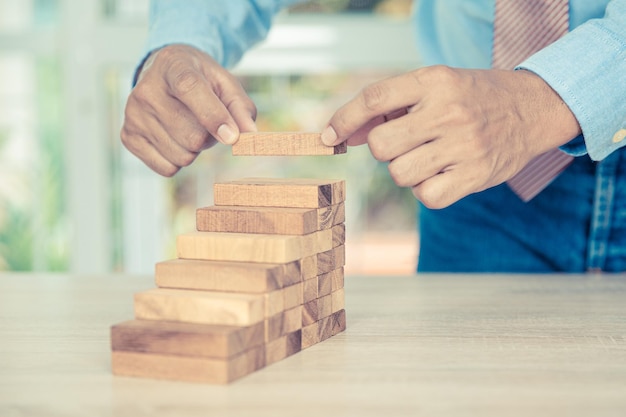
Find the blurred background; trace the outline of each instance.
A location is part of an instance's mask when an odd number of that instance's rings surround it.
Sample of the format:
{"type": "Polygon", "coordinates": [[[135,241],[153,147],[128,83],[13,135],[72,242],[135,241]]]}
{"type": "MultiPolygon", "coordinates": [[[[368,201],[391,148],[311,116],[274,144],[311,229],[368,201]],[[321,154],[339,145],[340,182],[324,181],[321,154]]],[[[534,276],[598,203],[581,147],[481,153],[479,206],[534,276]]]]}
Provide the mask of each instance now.
{"type": "MultiPolygon", "coordinates": [[[[212,204],[212,183],[251,176],[339,178],[347,180],[347,274],[407,274],[415,271],[417,254],[416,205],[410,190],[398,189],[390,179],[385,165],[374,161],[366,147],[349,148],[348,154],[334,157],[231,157],[229,148],[220,145],[202,154],[196,162],[170,179],[159,177],[123,148],[118,137],[135,67],[142,57],[147,30],[148,0],[0,0],[0,271],[66,271],[76,273],[151,273],[156,262],[175,257],[175,235],[194,230],[195,208],[212,204]]],[[[419,66],[409,18],[412,0],[314,0],[295,6],[278,16],[267,40],[247,54],[234,70],[257,105],[259,130],[278,131],[320,131],[332,113],[365,85],[419,66]]]]}

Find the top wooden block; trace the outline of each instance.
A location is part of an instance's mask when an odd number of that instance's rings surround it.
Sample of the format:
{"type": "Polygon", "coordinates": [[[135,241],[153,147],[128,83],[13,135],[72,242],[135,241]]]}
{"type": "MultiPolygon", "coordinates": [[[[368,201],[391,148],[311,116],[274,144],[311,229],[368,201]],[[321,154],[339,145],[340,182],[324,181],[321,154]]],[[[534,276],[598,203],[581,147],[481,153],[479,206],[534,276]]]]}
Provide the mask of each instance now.
{"type": "Polygon", "coordinates": [[[345,142],[336,146],[327,146],[322,143],[320,133],[284,132],[249,132],[245,133],[241,133],[239,139],[232,147],[232,151],[233,155],[242,156],[301,156],[330,155],[343,154],[347,152],[347,146],[345,142]]]}
{"type": "Polygon", "coordinates": [[[345,200],[345,181],[330,179],[282,179],[260,178],[248,178],[244,179],[214,184],[214,204],[220,206],[282,207],[303,208],[319,208],[337,204],[345,200]]]}

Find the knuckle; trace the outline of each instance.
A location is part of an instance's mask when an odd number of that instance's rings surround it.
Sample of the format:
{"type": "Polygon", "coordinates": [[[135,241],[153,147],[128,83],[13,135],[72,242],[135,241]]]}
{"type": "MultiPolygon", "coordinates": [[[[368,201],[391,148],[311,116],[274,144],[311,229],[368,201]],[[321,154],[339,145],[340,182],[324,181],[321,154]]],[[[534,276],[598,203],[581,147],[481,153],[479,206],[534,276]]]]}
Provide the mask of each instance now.
{"type": "Polygon", "coordinates": [[[176,68],[179,66],[173,66],[172,69],[173,74],[172,79],[171,88],[174,94],[178,96],[183,96],[194,90],[200,82],[200,75],[193,69],[188,67],[180,68],[176,68]]]}
{"type": "Polygon", "coordinates": [[[439,189],[434,187],[427,181],[416,186],[412,190],[414,196],[425,206],[430,209],[441,209],[446,207],[451,204],[451,203],[445,192],[439,189]]]}
{"type": "Polygon", "coordinates": [[[199,152],[204,149],[209,136],[208,132],[205,131],[203,132],[199,130],[195,130],[188,134],[184,140],[183,147],[188,150],[194,152],[199,152]]]}
{"type": "Polygon", "coordinates": [[[195,160],[197,156],[198,155],[190,152],[186,152],[177,157],[176,165],[181,166],[188,166],[192,164],[195,160]]]}
{"type": "Polygon", "coordinates": [[[452,83],[456,82],[458,76],[456,71],[452,68],[448,66],[442,65],[434,65],[436,66],[427,67],[425,73],[434,80],[438,82],[445,83],[452,83]]]}
{"type": "Polygon", "coordinates": [[[389,88],[384,84],[380,83],[376,83],[368,86],[362,91],[362,98],[364,107],[371,112],[375,112],[379,110],[383,105],[386,101],[389,95],[389,88]]]}
{"type": "Polygon", "coordinates": [[[159,169],[153,169],[161,175],[170,178],[174,176],[180,169],[180,167],[172,165],[171,166],[163,167],[159,169]]]}

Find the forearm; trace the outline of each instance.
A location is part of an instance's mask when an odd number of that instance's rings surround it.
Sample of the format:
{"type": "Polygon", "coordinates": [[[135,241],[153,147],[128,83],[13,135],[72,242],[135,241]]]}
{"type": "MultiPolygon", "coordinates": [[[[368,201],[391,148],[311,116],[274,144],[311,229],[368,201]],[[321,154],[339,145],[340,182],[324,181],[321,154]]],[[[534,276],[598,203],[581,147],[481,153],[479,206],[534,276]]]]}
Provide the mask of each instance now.
{"type": "Polygon", "coordinates": [[[237,63],[245,51],[266,37],[275,14],[287,5],[298,2],[294,0],[187,0],[183,1],[171,0],[152,0],[150,6],[150,20],[148,37],[143,58],[138,66],[139,71],[151,52],[170,44],[184,44],[192,46],[208,54],[224,67],[232,67],[237,63]]]}

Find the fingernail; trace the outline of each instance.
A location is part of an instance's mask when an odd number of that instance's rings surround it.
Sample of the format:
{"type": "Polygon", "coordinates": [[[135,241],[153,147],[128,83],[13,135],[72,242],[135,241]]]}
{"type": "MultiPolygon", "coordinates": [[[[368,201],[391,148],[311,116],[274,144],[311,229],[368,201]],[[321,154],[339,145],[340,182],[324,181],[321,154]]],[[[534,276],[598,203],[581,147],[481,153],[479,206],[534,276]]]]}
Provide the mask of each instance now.
{"type": "Polygon", "coordinates": [[[237,139],[238,135],[228,124],[223,124],[219,126],[217,131],[218,139],[223,143],[228,145],[234,143],[237,139]]]}
{"type": "Polygon", "coordinates": [[[334,129],[329,125],[322,131],[321,135],[321,139],[324,144],[328,146],[332,146],[334,145],[336,140],[337,140],[337,135],[334,129]]]}

